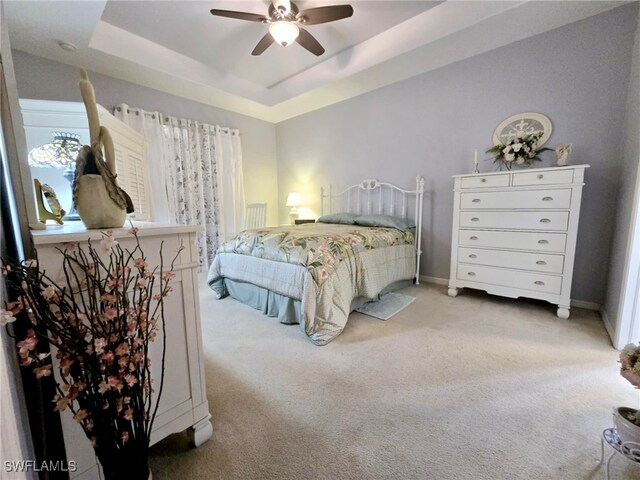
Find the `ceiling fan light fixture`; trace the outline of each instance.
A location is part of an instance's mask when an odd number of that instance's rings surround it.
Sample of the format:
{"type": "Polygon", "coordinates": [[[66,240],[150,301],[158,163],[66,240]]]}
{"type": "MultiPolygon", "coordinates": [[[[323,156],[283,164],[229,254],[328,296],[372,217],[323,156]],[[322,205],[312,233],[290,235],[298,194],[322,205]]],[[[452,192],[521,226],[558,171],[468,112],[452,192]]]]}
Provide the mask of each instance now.
{"type": "Polygon", "coordinates": [[[298,26],[294,23],[287,21],[277,21],[269,24],[269,32],[276,42],[283,46],[287,46],[294,42],[300,33],[298,26]]]}

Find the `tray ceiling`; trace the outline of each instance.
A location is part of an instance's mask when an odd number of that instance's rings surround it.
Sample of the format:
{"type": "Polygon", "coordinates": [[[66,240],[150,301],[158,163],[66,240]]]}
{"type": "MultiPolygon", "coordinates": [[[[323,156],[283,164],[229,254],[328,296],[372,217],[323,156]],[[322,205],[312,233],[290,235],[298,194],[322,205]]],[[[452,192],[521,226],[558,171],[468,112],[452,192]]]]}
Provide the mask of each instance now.
{"type": "MultiPolygon", "coordinates": [[[[320,58],[311,54],[297,44],[284,48],[274,44],[262,56],[252,57],[250,52],[267,31],[267,25],[212,16],[209,11],[212,7],[228,10],[238,10],[266,15],[269,3],[252,1],[200,2],[194,1],[178,2],[135,1],[131,2],[108,2],[102,16],[103,21],[158,44],[170,50],[194,59],[214,69],[257,84],[267,89],[293,76],[398,24],[435,6],[438,2],[403,1],[351,2],[356,13],[353,17],[328,24],[306,27],[327,50],[320,58]]],[[[345,3],[341,0],[331,1],[304,0],[295,3],[302,10],[309,7],[345,3]]]]}
{"type": "Polygon", "coordinates": [[[380,1],[302,0],[296,2],[300,9],[350,2],[354,9],[353,17],[326,24],[305,27],[326,47],[325,55],[317,58],[296,44],[284,48],[274,44],[262,56],[254,57],[249,53],[267,30],[267,25],[211,16],[210,8],[244,11],[265,14],[269,5],[267,1],[92,1],[7,1],[5,7],[13,47],[31,53],[269,121],[277,122],[498,47],[608,10],[627,2],[482,2],[380,1]],[[65,52],[57,45],[60,40],[78,45],[76,53],[65,52]]]}

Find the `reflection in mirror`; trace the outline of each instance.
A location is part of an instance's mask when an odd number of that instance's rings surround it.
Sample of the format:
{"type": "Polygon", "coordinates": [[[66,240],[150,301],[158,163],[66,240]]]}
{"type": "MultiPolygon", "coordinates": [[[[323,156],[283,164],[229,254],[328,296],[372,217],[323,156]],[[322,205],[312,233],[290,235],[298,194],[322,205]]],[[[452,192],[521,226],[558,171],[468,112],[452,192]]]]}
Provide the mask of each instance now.
{"type": "Polygon", "coordinates": [[[20,103],[23,119],[27,148],[30,153],[29,158],[29,164],[32,178],[38,178],[42,184],[46,184],[54,189],[61,207],[70,213],[63,219],[67,220],[77,219],[73,205],[71,184],[73,180],[76,154],[80,147],[89,143],[89,136],[88,125],[84,105],[80,102],[69,102],[21,99],[20,103]]]}
{"type": "MultiPolygon", "coordinates": [[[[82,146],[79,140],[79,135],[71,133],[57,132],[53,132],[53,141],[35,148],[31,149],[28,156],[29,164],[31,167],[44,168],[63,170],[62,175],[69,183],[69,189],[71,189],[74,177],[76,157],[82,146]]],[[[67,220],[76,220],[79,218],[72,202],[69,214],[64,218],[67,220]]],[[[46,183],[43,187],[43,192],[45,186],[51,189],[46,183]]],[[[54,194],[55,202],[58,203],[57,199],[54,194]]],[[[52,213],[56,213],[52,207],[52,213]]],[[[59,203],[57,206],[59,211],[59,203]]]]}

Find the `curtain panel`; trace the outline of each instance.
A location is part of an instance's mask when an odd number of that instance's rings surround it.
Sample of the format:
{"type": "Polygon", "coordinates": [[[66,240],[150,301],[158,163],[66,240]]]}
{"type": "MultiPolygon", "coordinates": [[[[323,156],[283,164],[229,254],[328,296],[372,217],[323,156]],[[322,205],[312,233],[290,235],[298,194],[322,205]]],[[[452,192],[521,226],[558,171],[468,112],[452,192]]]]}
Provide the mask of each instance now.
{"type": "Polygon", "coordinates": [[[154,221],[201,225],[203,230],[199,235],[200,266],[206,270],[220,242],[231,237],[243,228],[245,204],[243,183],[242,156],[239,131],[163,114],[159,112],[148,112],[122,104],[115,108],[114,115],[148,139],[147,163],[150,176],[152,209],[154,221]]]}

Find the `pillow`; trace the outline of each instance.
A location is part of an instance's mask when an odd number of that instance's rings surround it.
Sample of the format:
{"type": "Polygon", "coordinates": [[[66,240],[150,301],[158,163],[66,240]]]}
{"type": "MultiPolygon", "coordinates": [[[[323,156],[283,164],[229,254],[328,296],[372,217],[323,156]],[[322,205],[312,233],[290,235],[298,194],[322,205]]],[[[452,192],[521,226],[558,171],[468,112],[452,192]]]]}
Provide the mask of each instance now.
{"type": "Polygon", "coordinates": [[[355,218],[355,223],[358,225],[380,227],[389,227],[401,230],[406,230],[415,229],[415,223],[412,219],[386,215],[378,214],[376,215],[362,215],[355,218]]]}
{"type": "Polygon", "coordinates": [[[325,215],[317,219],[317,222],[321,223],[342,224],[351,225],[355,224],[355,218],[359,215],[351,213],[341,212],[342,213],[337,213],[325,215]]]}

